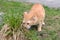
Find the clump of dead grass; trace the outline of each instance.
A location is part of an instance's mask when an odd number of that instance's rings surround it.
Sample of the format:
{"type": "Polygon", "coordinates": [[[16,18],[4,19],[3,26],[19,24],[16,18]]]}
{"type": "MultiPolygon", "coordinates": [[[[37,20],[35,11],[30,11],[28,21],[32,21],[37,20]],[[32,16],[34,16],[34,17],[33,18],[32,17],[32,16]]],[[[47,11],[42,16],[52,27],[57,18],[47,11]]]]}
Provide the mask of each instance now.
{"type": "Polygon", "coordinates": [[[19,29],[15,32],[16,31],[11,31],[9,25],[7,24],[5,24],[2,28],[0,32],[0,40],[27,40],[27,39],[22,31],[19,30],[19,29]]]}

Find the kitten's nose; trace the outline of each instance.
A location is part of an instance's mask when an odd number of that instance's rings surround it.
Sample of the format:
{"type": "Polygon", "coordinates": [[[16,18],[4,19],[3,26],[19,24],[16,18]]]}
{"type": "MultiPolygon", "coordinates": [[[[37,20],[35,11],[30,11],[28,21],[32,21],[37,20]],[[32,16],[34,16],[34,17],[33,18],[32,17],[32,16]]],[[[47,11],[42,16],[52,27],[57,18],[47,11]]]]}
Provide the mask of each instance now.
{"type": "Polygon", "coordinates": [[[28,30],[32,27],[28,25],[27,28],[28,30]]]}

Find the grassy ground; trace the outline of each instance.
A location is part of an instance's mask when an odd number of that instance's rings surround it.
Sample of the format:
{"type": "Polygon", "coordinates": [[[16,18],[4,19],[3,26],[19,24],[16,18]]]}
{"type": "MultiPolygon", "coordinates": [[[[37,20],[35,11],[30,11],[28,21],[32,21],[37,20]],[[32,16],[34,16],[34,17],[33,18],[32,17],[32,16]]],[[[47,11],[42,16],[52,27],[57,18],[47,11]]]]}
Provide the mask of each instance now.
{"type": "MultiPolygon", "coordinates": [[[[38,38],[37,33],[38,32],[34,29],[35,30],[31,30],[29,31],[31,32],[26,34],[28,38],[30,38],[32,40],[60,40],[60,9],[56,9],[45,7],[44,7],[46,11],[46,17],[45,21],[46,25],[42,28],[42,32],[46,34],[43,34],[43,36],[39,36],[38,38]]],[[[14,27],[16,31],[18,27],[19,28],[22,20],[22,16],[24,11],[28,11],[31,7],[33,5],[25,3],[13,2],[6,2],[0,1],[0,12],[4,12],[5,14],[3,18],[4,18],[4,23],[10,23],[12,28],[13,25],[13,29],[14,27]]]]}

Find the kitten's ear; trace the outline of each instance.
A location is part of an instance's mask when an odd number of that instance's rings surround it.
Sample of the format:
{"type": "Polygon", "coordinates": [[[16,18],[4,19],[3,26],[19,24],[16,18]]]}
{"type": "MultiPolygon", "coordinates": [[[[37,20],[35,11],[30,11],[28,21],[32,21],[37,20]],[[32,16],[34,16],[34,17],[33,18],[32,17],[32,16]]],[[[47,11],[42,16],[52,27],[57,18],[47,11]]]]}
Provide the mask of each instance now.
{"type": "Polygon", "coordinates": [[[27,12],[24,12],[24,17],[27,16],[27,12]]]}

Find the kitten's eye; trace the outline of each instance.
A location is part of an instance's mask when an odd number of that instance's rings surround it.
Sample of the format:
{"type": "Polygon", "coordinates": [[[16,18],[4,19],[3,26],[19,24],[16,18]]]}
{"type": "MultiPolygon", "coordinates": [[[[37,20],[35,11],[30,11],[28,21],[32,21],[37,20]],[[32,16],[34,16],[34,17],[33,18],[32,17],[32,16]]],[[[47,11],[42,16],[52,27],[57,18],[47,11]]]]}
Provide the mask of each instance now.
{"type": "Polygon", "coordinates": [[[24,22],[23,24],[25,24],[24,22]]]}
{"type": "Polygon", "coordinates": [[[26,24],[29,25],[29,23],[26,24]]]}

